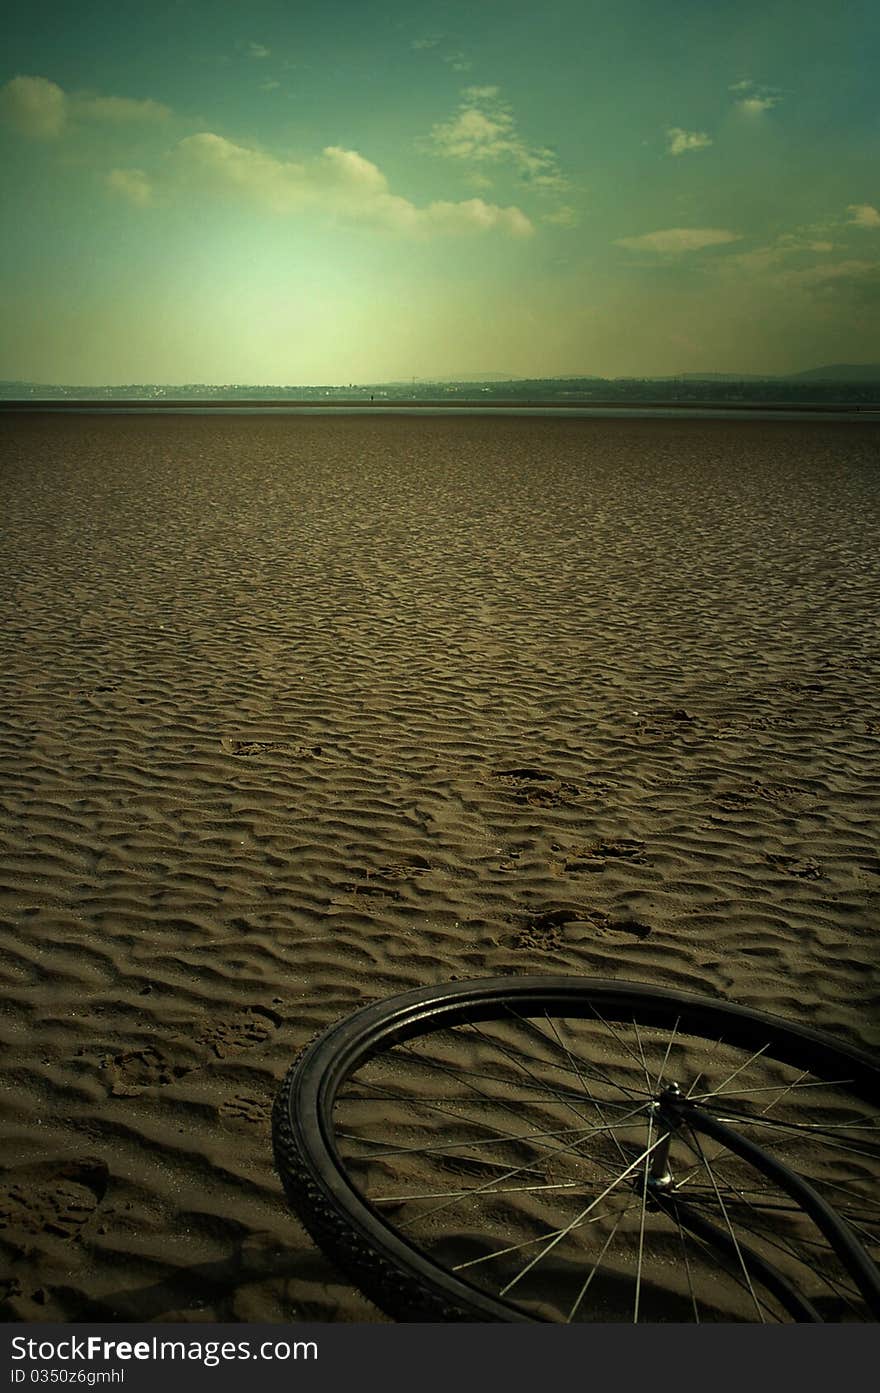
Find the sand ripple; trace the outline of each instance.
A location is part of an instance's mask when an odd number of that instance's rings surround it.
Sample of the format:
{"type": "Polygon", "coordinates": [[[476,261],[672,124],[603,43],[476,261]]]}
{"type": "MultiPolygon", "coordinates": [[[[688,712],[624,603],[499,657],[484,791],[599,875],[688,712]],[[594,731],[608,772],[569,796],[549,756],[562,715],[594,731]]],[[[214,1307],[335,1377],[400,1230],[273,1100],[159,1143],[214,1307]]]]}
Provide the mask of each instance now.
{"type": "Polygon", "coordinates": [[[876,1045],[880,705],[876,429],[830,423],[336,418],[26,418],[0,423],[5,438],[0,819],[0,1037],[5,1047],[0,1225],[5,1311],[12,1319],[377,1319],[288,1218],[271,1162],[270,1100],[291,1058],[316,1030],[367,999],[453,976],[567,970],[655,981],[742,1000],[876,1045]]]}

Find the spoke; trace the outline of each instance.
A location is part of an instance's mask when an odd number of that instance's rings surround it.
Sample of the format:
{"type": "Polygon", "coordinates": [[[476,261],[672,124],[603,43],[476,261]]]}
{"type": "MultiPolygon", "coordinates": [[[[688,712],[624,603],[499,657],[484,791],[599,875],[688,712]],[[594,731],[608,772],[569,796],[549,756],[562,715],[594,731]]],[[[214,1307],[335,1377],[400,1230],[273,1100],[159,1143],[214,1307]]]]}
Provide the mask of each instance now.
{"type": "Polygon", "coordinates": [[[713,1172],[704,1154],[699,1136],[692,1131],[697,1153],[703,1162],[715,1191],[716,1197],[737,1255],[743,1274],[761,1323],[765,1323],[763,1314],[746,1267],[739,1244],[729,1219],[727,1211],[717,1186],[713,1172]]]}
{"type": "MultiPolygon", "coordinates": [[[[456,1265],[450,1269],[456,1272],[473,1267],[534,1245],[555,1236],[563,1231],[558,1229],[506,1247],[456,1265]]],[[[600,1214],[593,1218],[584,1220],[582,1224],[576,1224],[575,1228],[587,1226],[600,1222],[606,1215],[600,1214]]],[[[636,1202],[632,1202],[626,1208],[621,1211],[618,1222],[636,1207],[636,1202]]]]}
{"type": "MultiPolygon", "coordinates": [[[[546,1138],[554,1139],[565,1136],[585,1139],[607,1131],[613,1133],[616,1128],[622,1128],[628,1117],[635,1117],[646,1110],[647,1104],[642,1104],[617,1123],[603,1126],[589,1126],[581,1128],[574,1126],[522,1134],[506,1133],[496,1128],[496,1135],[470,1140],[463,1138],[422,1146],[390,1148],[369,1153],[364,1159],[373,1160],[392,1156],[420,1154],[440,1154],[461,1146],[470,1149],[496,1145],[503,1146],[514,1142],[527,1145],[536,1143],[546,1138]]],[[[383,1141],[344,1132],[336,1132],[338,1138],[382,1147],[383,1141]]],[[[481,1123],[482,1127],[489,1127],[488,1123],[481,1123]]],[[[560,1148],[550,1147],[554,1153],[560,1148]]],[[[571,1146],[563,1149],[575,1151],[571,1146]]],[[[574,1152],[580,1156],[586,1153],[574,1152]]]]}
{"type": "MultiPolygon", "coordinates": [[[[519,1119],[522,1115],[522,1108],[514,1101],[506,1101],[485,1092],[470,1080],[451,1068],[435,1061],[426,1059],[410,1048],[402,1047],[402,1052],[426,1067],[434,1069],[455,1079],[457,1083],[462,1084],[480,1098],[515,1114],[519,1119]]],[[[499,1079],[497,1075],[488,1075],[489,1079],[504,1083],[510,1088],[510,1080],[499,1079]]],[[[621,1087],[619,1091],[625,1094],[634,1092],[621,1087]]],[[[546,1067],[548,1062],[538,1060],[533,1062],[542,1064],[546,1067]]],[[[542,1032],[538,1032],[542,1039],[547,1039],[542,1032]]],[[[562,1067],[554,1064],[549,1067],[562,1067]]],[[[548,1086],[542,1083],[542,1087],[548,1086]]]]}
{"type": "Polygon", "coordinates": [[[725,1109],[724,1115],[717,1113],[712,1114],[721,1121],[733,1121],[758,1128],[793,1134],[789,1136],[784,1144],[812,1142],[823,1137],[825,1150],[860,1156],[877,1162],[880,1158],[877,1151],[867,1151],[858,1147],[847,1145],[833,1138],[829,1132],[820,1124],[803,1124],[732,1111],[725,1109]]]}
{"type": "MultiPolygon", "coordinates": [[[[640,1219],[638,1251],[636,1282],[634,1301],[633,1324],[638,1324],[643,1261],[645,1220],[647,1205],[648,1180],[650,1167],[646,1160],[642,1185],[642,1201],[640,1219]]],[[[654,1116],[653,1112],[649,1112],[648,1119],[648,1148],[650,1151],[653,1132],[654,1116]]]]}
{"type": "Polygon", "coordinates": [[[546,1247],[501,1290],[500,1295],[504,1296],[578,1224],[641,1163],[664,1141],[669,1134],[665,1133],[660,1138],[644,1151],[568,1225],[560,1231],[546,1247]]]}
{"type": "MultiPolygon", "coordinates": [[[[631,1097],[640,1095],[637,1091],[610,1076],[593,1061],[588,1061],[578,1054],[574,1056],[578,1063],[573,1067],[567,1067],[562,1064],[552,1064],[548,1061],[532,1060],[560,1069],[564,1072],[576,1073],[581,1079],[584,1075],[578,1066],[582,1064],[588,1077],[592,1075],[595,1079],[620,1092],[631,1097]]],[[[532,1018],[522,1017],[508,1008],[508,1014],[544,1042],[552,1045],[553,1042],[532,1018]]],[[[570,1054],[570,1050],[564,1049],[565,1054],[570,1054]]]]}
{"type": "Polygon", "coordinates": [[[455,1199],[478,1193],[488,1196],[503,1194],[531,1192],[578,1188],[581,1182],[572,1181],[548,1183],[537,1185],[514,1186],[488,1190],[484,1187],[466,1187],[456,1191],[443,1191],[411,1194],[370,1196],[371,1203],[377,1204],[386,1203],[399,1203],[441,1198],[455,1199]]]}
{"type": "MultiPolygon", "coordinates": [[[[859,1293],[854,1287],[845,1288],[830,1278],[811,1254],[801,1254],[782,1240],[779,1235],[772,1237],[764,1230],[746,1222],[740,1214],[739,1219],[740,1226],[760,1239],[764,1244],[786,1254],[797,1263],[808,1268],[813,1275],[828,1286],[852,1311],[857,1311],[848,1296],[858,1297],[859,1293]]],[[[747,1194],[719,1172],[717,1172],[722,1180],[742,1199],[744,1205],[759,1219],[769,1207],[758,1208],[748,1199],[747,1194]]],[[[827,1240],[822,1236],[813,1237],[801,1236],[800,1240],[806,1247],[821,1249],[824,1253],[828,1252],[827,1240]]],[[[769,1212],[788,1212],[787,1208],[771,1206],[769,1212]]],[[[799,1206],[793,1206],[806,1222],[811,1223],[799,1206]]]]}
{"type": "Polygon", "coordinates": [[[610,1246],[624,1218],[634,1206],[630,1206],[620,1213],[593,1266],[566,1318],[566,1323],[571,1323],[580,1305],[600,1266],[606,1252],[610,1246]]]}
{"type": "MultiPolygon", "coordinates": [[[[761,1057],[770,1047],[771,1042],[768,1042],[735,1069],[715,1090],[699,1095],[699,1099],[704,1100],[716,1096],[719,1092],[745,1069],[757,1059],[761,1057]]],[[[696,1096],[689,1093],[688,1096],[696,1096]]]]}
{"type": "MultiPolygon", "coordinates": [[[[707,1065],[711,1065],[724,1041],[724,1037],[722,1035],[713,1045],[709,1056],[707,1060],[707,1065]]],[[[686,1095],[690,1099],[700,1079],[704,1077],[705,1069],[698,1072],[691,1084],[686,1095]]]]}
{"type": "MultiPolygon", "coordinates": [[[[690,1241],[701,1249],[712,1259],[712,1263],[720,1268],[731,1281],[742,1290],[749,1292],[754,1296],[750,1286],[733,1264],[730,1259],[725,1257],[714,1247],[698,1234],[688,1231],[687,1236],[690,1241]]],[[[759,1297],[759,1305],[772,1316],[778,1320],[775,1312],[765,1299],[759,1297]]],[[[766,1323],[762,1318],[761,1323],[766,1323]]]]}
{"type": "MultiPolygon", "coordinates": [[[[853,1311],[858,1311],[848,1297],[859,1298],[859,1292],[853,1287],[847,1287],[839,1281],[833,1281],[816,1261],[812,1253],[802,1254],[783,1241],[780,1235],[771,1236],[765,1229],[756,1227],[754,1221],[750,1225],[740,1214],[738,1220],[742,1228],[760,1238],[763,1243],[787,1255],[821,1281],[853,1311]]],[[[812,1230],[813,1224],[799,1205],[772,1205],[756,1206],[748,1197],[751,1192],[743,1190],[720,1172],[716,1171],[720,1178],[754,1215],[757,1220],[767,1213],[797,1213],[812,1230]]],[[[800,1242],[807,1248],[820,1249],[826,1256],[830,1250],[826,1239],[817,1230],[815,1236],[800,1235],[800,1242]]],[[[692,1195],[689,1202],[694,1203],[692,1195]]]]}
{"type": "MultiPolygon", "coordinates": [[[[473,1195],[485,1192],[489,1187],[523,1173],[528,1168],[524,1165],[517,1167],[513,1167],[499,1177],[493,1177],[483,1185],[472,1189],[469,1193],[473,1195]]],[[[457,1203],[457,1197],[453,1196],[442,1204],[419,1215],[410,1220],[402,1221],[399,1226],[402,1229],[444,1210],[457,1203]]],[[[551,1148],[551,1154],[564,1153],[571,1153],[576,1155],[580,1158],[584,1154],[570,1146],[551,1148]]],[[[608,1189],[613,1189],[621,1177],[617,1178],[608,1189]]],[[[606,1162],[604,1169],[610,1169],[606,1162]]],[[[597,1163],[602,1166],[602,1162],[597,1163]]]]}
{"type": "Polygon", "coordinates": [[[678,1214],[677,1206],[672,1206],[678,1230],[681,1247],[695,1322],[697,1324],[701,1323],[692,1277],[685,1238],[685,1232],[678,1214]]]}
{"type": "MultiPolygon", "coordinates": [[[[528,1145],[540,1142],[546,1146],[545,1139],[555,1139],[561,1137],[580,1138],[605,1129],[601,1128],[581,1128],[571,1126],[564,1128],[522,1134],[504,1133],[499,1130],[494,1136],[472,1140],[459,1138],[444,1142],[421,1146],[389,1148],[371,1152],[367,1156],[354,1159],[371,1161],[399,1155],[416,1155],[443,1154],[459,1148],[475,1149],[490,1146],[504,1146],[514,1142],[528,1145]]],[[[383,1141],[350,1133],[337,1132],[337,1138],[375,1146],[384,1146],[383,1141]]],[[[549,1147],[550,1152],[554,1152],[559,1148],[549,1147]]],[[[575,1149],[567,1146],[568,1151],[575,1149]]]]}
{"type": "MultiPolygon", "coordinates": [[[[852,1229],[872,1245],[880,1244],[880,1235],[872,1232],[862,1226],[850,1210],[844,1209],[839,1216],[847,1222],[852,1229]]],[[[865,1196],[843,1185],[827,1180],[813,1177],[812,1184],[832,1190],[860,1203],[865,1203],[865,1196]]],[[[681,1190],[701,1168],[700,1162],[673,1186],[676,1191],[681,1190]]],[[[731,1154],[725,1147],[718,1151],[710,1160],[714,1163],[731,1154]]],[[[793,1206],[794,1212],[803,1212],[798,1204],[793,1206]]],[[[696,1187],[688,1186],[688,1198],[696,1187]]],[[[694,1195],[695,1201],[699,1201],[700,1195],[694,1195]]],[[[858,1218],[866,1218],[860,1212],[858,1218]]]]}
{"type": "MultiPolygon", "coordinates": [[[[439,1064],[435,1061],[426,1061],[413,1050],[408,1048],[403,1050],[407,1055],[456,1079],[484,1100],[506,1111],[514,1113],[518,1119],[522,1117],[522,1108],[486,1093],[470,1080],[448,1067],[439,1064]]],[[[537,1135],[543,1135],[539,1131],[537,1135]]]]}
{"type": "MultiPolygon", "coordinates": [[[[780,1083],[743,1089],[733,1089],[727,1090],[722,1087],[702,1094],[689,1095],[694,1102],[703,1101],[709,1098],[725,1097],[729,1096],[742,1097],[752,1096],[759,1093],[774,1092],[781,1088],[780,1083]]],[[[786,1086],[782,1093],[768,1107],[767,1111],[793,1090],[800,1090],[852,1085],[854,1080],[845,1078],[834,1080],[817,1080],[804,1084],[798,1080],[786,1086]]],[[[749,1060],[740,1068],[745,1068],[753,1060],[749,1060]]],[[[804,1071],[800,1076],[802,1080],[809,1071],[804,1071]]],[[[732,1075],[724,1082],[728,1082],[736,1075],[732,1075]]]]}
{"type": "Polygon", "coordinates": [[[636,1037],[647,1090],[649,1094],[652,1092],[652,1086],[640,1033],[634,1016],[632,1022],[636,1037]]]}
{"type": "Polygon", "coordinates": [[[680,1016],[676,1018],[675,1026],[667,1044],[666,1050],[657,1079],[655,1087],[655,1091],[659,1091],[666,1068],[672,1046],[679,1028],[680,1020],[680,1016]]]}
{"type": "MultiPolygon", "coordinates": [[[[415,1106],[435,1107],[441,1104],[458,1104],[462,1106],[478,1106],[471,1097],[460,1094],[435,1094],[433,1103],[427,1095],[396,1093],[380,1084],[354,1077],[347,1082],[360,1089],[376,1091],[385,1100],[415,1106]]],[[[584,1092],[572,1090],[566,1092],[562,1089],[544,1093],[541,1086],[531,1084],[522,1079],[512,1080],[499,1075],[483,1072],[480,1076],[483,1080],[522,1090],[529,1097],[515,1101],[538,1102],[583,1102],[584,1092]]],[[[602,1099],[605,1109],[624,1109],[632,1103],[631,1097],[619,1102],[609,1099],[602,1099]]],[[[372,1100],[369,1096],[361,1097],[352,1092],[345,1095],[345,1102],[369,1104],[372,1100]]],[[[543,1085],[545,1089],[553,1085],[543,1085]]],[[[429,1061],[424,1061],[430,1067],[429,1061]]]]}
{"type": "MultiPolygon", "coordinates": [[[[478,1029],[475,1025],[471,1024],[469,1029],[480,1038],[490,1043],[509,1059],[521,1067],[524,1067],[521,1061],[499,1042],[494,1040],[488,1041],[484,1033],[478,1029]]],[[[583,1121],[587,1121],[584,1115],[568,1100],[564,1098],[564,1104],[577,1116],[583,1121]]],[[[529,1068],[525,1068],[525,1072],[539,1087],[552,1087],[548,1083],[538,1080],[529,1068]]],[[[558,1095],[554,1101],[560,1101],[558,1095]]]]}
{"type": "MultiPolygon", "coordinates": [[[[555,1023],[550,1016],[545,1013],[545,1017],[553,1030],[559,1044],[566,1054],[576,1070],[585,1092],[589,1097],[604,1124],[606,1120],[605,1115],[599,1103],[594,1097],[586,1080],[577,1066],[571,1052],[562,1040],[555,1023]]],[[[612,1131],[612,1137],[621,1159],[625,1161],[625,1155],[618,1139],[612,1131]]]]}
{"type": "MultiPolygon", "coordinates": [[[[358,1081],[360,1086],[374,1089],[384,1101],[394,1101],[401,1102],[415,1108],[424,1108],[450,1117],[459,1123],[466,1123],[488,1129],[489,1125],[480,1118],[463,1117],[461,1113],[423,1099],[411,1099],[404,1095],[396,1095],[388,1093],[380,1086],[364,1081],[358,1081]]],[[[373,1099],[363,1099],[346,1096],[345,1103],[371,1102],[373,1099]]],[[[463,1106],[475,1106],[470,1099],[461,1099],[463,1106]]],[[[430,1126],[430,1122],[419,1122],[418,1126],[430,1126]]],[[[337,1133],[338,1137],[345,1135],[351,1138],[352,1134],[337,1133]]],[[[370,1138],[357,1138],[369,1143],[370,1138]]]]}
{"type": "Polygon", "coordinates": [[[643,1057],[641,1060],[625,1040],[614,1028],[609,1022],[604,1019],[591,1001],[590,1007],[594,1014],[600,1021],[624,1050],[645,1073],[648,1091],[651,1092],[651,1087],[643,1057]]]}

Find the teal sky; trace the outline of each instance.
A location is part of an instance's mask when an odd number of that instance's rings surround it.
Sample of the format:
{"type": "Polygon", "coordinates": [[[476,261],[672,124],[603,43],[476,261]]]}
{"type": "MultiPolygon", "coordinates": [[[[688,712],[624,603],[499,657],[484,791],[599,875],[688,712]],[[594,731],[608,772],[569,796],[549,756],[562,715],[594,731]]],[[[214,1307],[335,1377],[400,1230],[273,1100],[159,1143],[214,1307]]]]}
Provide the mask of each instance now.
{"type": "Polygon", "coordinates": [[[77,383],[167,382],[340,383],[475,373],[648,375],[694,371],[787,372],[830,363],[880,361],[880,9],[874,0],[668,0],[424,3],[419,0],[153,0],[48,1],[6,16],[0,70],[0,150],[4,171],[0,378],[77,383]]]}

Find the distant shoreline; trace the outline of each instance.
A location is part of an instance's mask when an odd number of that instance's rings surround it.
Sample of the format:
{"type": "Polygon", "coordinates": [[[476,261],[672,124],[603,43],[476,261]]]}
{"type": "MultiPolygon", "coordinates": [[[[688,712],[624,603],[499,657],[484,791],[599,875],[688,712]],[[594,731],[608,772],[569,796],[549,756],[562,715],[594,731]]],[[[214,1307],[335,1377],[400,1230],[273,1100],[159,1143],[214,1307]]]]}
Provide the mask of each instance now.
{"type": "Polygon", "coordinates": [[[155,411],[218,410],[259,410],[294,411],[299,408],[332,410],[336,408],[357,409],[373,414],[415,409],[509,411],[522,409],[551,411],[584,410],[719,411],[735,413],[740,411],[867,414],[880,413],[880,403],[775,401],[706,401],[606,400],[582,399],[563,401],[537,399],[396,399],[330,398],[322,397],[306,399],[207,398],[167,399],[138,398],[82,399],[32,398],[0,400],[0,412],[143,410],[155,411]]]}

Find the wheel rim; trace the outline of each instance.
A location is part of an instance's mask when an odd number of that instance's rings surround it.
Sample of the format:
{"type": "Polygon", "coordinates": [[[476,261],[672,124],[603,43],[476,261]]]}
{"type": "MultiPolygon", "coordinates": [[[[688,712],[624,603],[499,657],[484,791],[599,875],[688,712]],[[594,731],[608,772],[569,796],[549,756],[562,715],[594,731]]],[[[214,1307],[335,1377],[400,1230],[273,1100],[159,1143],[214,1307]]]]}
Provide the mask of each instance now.
{"type": "Polygon", "coordinates": [[[797,1027],[680,993],[652,993],[630,984],[504,979],[501,983],[467,984],[447,994],[441,1007],[430,993],[412,993],[340,1029],[318,1072],[306,1070],[290,1109],[320,1132],[337,1197],[404,1271],[430,1275],[453,1295],[462,1283],[487,1318],[541,1320],[854,1320],[870,1318],[870,1305],[829,1242],[786,1187],[685,1120],[671,1127],[667,1092],[673,1084],[700,1109],[770,1151],[811,1182],[863,1248],[876,1253],[878,1218],[874,1196],[880,1167],[875,1067],[872,1062],[797,1027]]]}

